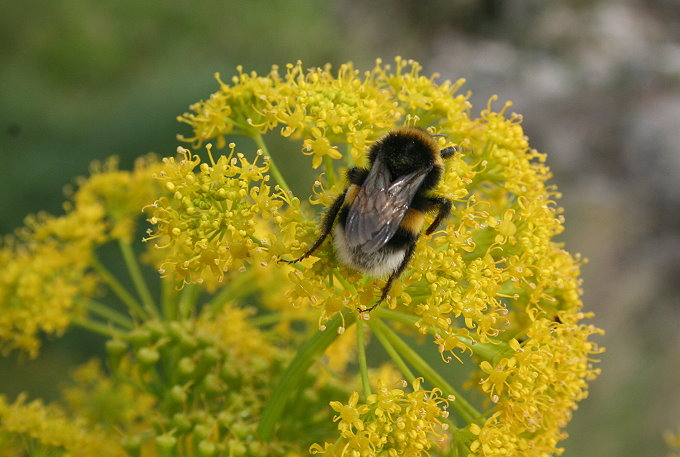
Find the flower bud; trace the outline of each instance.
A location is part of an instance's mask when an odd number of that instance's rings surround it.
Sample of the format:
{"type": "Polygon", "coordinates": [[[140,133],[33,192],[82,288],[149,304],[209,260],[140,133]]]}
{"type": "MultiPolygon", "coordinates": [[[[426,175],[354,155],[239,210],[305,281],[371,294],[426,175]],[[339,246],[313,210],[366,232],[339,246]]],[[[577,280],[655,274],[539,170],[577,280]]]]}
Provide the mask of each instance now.
{"type": "Polygon", "coordinates": [[[136,328],[128,333],[128,338],[133,345],[137,348],[139,348],[147,344],[151,341],[151,334],[149,330],[145,328],[136,328]]]}
{"type": "Polygon", "coordinates": [[[137,352],[137,356],[140,363],[144,366],[150,366],[154,364],[159,360],[160,356],[157,350],[151,347],[143,347],[137,352]]]}
{"type": "Polygon", "coordinates": [[[186,402],[188,397],[187,393],[182,386],[176,385],[171,388],[170,393],[170,397],[174,402],[179,403],[184,403],[186,402]]]}
{"type": "Polygon", "coordinates": [[[196,365],[192,358],[188,357],[183,357],[179,362],[177,366],[178,371],[182,376],[187,377],[191,376],[196,371],[196,365]]]}
{"type": "Polygon", "coordinates": [[[216,447],[214,443],[208,440],[201,440],[198,445],[198,452],[199,456],[209,457],[214,455],[216,451],[216,447]]]}
{"type": "Polygon", "coordinates": [[[157,436],[155,441],[159,456],[164,457],[169,457],[174,455],[174,450],[177,444],[177,440],[174,436],[167,434],[162,434],[164,435],[157,436]]]}
{"type": "Polygon", "coordinates": [[[115,370],[118,366],[128,348],[127,344],[123,340],[114,339],[106,342],[106,350],[109,357],[109,361],[111,368],[115,370]]]}

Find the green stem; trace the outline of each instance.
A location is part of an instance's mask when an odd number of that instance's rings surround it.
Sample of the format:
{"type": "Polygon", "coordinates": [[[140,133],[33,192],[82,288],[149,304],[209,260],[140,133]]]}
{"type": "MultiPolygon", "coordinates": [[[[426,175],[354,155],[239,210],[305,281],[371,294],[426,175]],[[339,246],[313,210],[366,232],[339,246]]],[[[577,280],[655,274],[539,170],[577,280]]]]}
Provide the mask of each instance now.
{"type": "Polygon", "coordinates": [[[129,309],[132,314],[143,320],[149,317],[141,305],[127,290],[118,280],[94,255],[91,259],[91,263],[94,269],[114,293],[129,309]]]}
{"type": "Polygon", "coordinates": [[[258,238],[250,234],[247,234],[247,237],[257,244],[258,244],[258,246],[269,249],[271,247],[258,238]]]}
{"type": "Polygon", "coordinates": [[[482,415],[455,389],[434,369],[415,351],[405,342],[388,326],[377,318],[373,324],[381,329],[395,348],[428,382],[441,389],[447,395],[452,395],[457,399],[451,403],[452,408],[467,422],[472,423],[482,415]]]}
{"type": "Polygon", "coordinates": [[[421,319],[417,316],[398,311],[392,310],[386,307],[377,307],[372,313],[373,316],[384,318],[410,326],[414,326],[421,319]]]}
{"type": "Polygon", "coordinates": [[[140,266],[134,253],[131,244],[123,239],[119,239],[119,246],[133,283],[142,301],[143,306],[150,316],[158,317],[158,312],[149,289],[143,277],[140,266]]]}
{"type": "Polygon", "coordinates": [[[333,160],[329,156],[325,156],[324,161],[326,177],[328,184],[329,188],[334,186],[336,181],[336,177],[335,172],[333,166],[333,160]]]}
{"type": "Polygon", "coordinates": [[[411,384],[416,378],[414,374],[398,353],[380,326],[374,325],[373,321],[369,319],[368,324],[371,329],[383,347],[397,367],[405,377],[411,384]]]}
{"type": "Polygon", "coordinates": [[[352,168],[354,164],[354,160],[352,154],[351,155],[352,146],[349,144],[347,144],[344,156],[345,158],[345,162],[348,168],[352,168]]]}
{"type": "Polygon", "coordinates": [[[344,289],[350,291],[355,297],[358,293],[355,287],[341,274],[340,274],[338,269],[334,267],[333,271],[333,275],[337,278],[344,288],[344,289]]]}
{"type": "Polygon", "coordinates": [[[368,372],[366,354],[366,348],[364,330],[364,322],[359,322],[356,327],[357,341],[358,358],[361,378],[364,396],[366,399],[372,394],[368,376],[368,372]]]}
{"type": "Polygon", "coordinates": [[[467,345],[467,347],[471,349],[474,354],[481,359],[491,362],[495,362],[503,356],[507,354],[513,354],[514,352],[508,343],[503,342],[493,343],[480,343],[470,337],[464,336],[457,336],[458,340],[467,345]]]}
{"type": "Polygon", "coordinates": [[[87,330],[112,338],[119,338],[123,336],[124,332],[119,329],[113,328],[110,323],[108,324],[103,324],[86,318],[76,317],[71,318],[72,325],[73,324],[87,330]]]}
{"type": "Polygon", "coordinates": [[[275,427],[279,422],[288,398],[297,390],[304,376],[313,363],[338,336],[338,329],[344,324],[347,328],[355,322],[354,312],[346,315],[337,314],[331,320],[327,322],[325,330],[315,333],[298,351],[297,355],[284,372],[262,412],[260,422],[257,429],[257,434],[262,441],[267,441],[272,438],[275,427]]]}
{"type": "MultiPolygon", "coordinates": [[[[379,326],[374,326],[369,320],[369,325],[385,350],[398,368],[406,378],[408,382],[412,384],[416,377],[401,357],[399,353],[391,343],[388,337],[379,326]]],[[[443,422],[447,423],[451,432],[458,430],[458,427],[451,417],[446,418],[442,418],[443,422]]]]}
{"type": "Polygon", "coordinates": [[[270,168],[270,172],[273,177],[282,190],[288,194],[291,193],[290,189],[275,163],[268,150],[262,136],[258,131],[254,131],[252,136],[258,148],[262,150],[263,153],[268,160],[270,168]]]}
{"type": "Polygon", "coordinates": [[[205,305],[206,309],[211,310],[213,313],[219,311],[228,301],[237,299],[248,295],[259,287],[256,281],[254,281],[254,269],[252,268],[237,276],[229,283],[220,289],[220,291],[205,305]]]}
{"type": "Polygon", "coordinates": [[[168,320],[172,320],[176,319],[177,313],[177,303],[178,293],[177,293],[175,281],[168,277],[161,279],[162,295],[162,301],[161,305],[163,317],[168,320]]]}
{"type": "MultiPolygon", "coordinates": [[[[481,343],[468,336],[458,335],[457,339],[467,345],[474,354],[484,360],[492,362],[507,352],[512,350],[508,344],[503,342],[495,343],[481,343]]],[[[419,317],[398,311],[391,310],[385,307],[376,308],[372,313],[373,316],[384,318],[407,325],[414,326],[420,319],[419,317]]],[[[437,330],[433,328],[430,333],[435,334],[437,330]]]]}
{"type": "Polygon", "coordinates": [[[107,319],[112,322],[118,324],[127,329],[132,329],[134,325],[131,319],[106,305],[91,299],[84,299],[84,303],[89,311],[107,319]]]}
{"type": "Polygon", "coordinates": [[[192,284],[188,284],[184,286],[184,287],[180,295],[177,307],[178,309],[178,314],[180,319],[187,319],[191,316],[191,312],[195,307],[199,295],[201,290],[199,286],[192,284]]]}
{"type": "Polygon", "coordinates": [[[277,313],[272,313],[254,317],[249,321],[252,326],[259,327],[264,326],[276,323],[281,321],[284,317],[282,313],[276,312],[277,313]]]}

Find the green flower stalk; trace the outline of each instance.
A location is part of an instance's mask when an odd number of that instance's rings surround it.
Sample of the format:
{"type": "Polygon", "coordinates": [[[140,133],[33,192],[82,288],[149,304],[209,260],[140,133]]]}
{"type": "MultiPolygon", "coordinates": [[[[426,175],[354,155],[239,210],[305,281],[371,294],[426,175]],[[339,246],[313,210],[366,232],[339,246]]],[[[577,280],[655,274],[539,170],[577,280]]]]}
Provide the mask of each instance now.
{"type": "Polygon", "coordinates": [[[260,75],[239,70],[228,84],[217,75],[219,90],[178,118],[192,129],[174,157],[141,159],[132,172],[119,171],[114,160],[95,167],[70,196],[64,215],[27,218],[26,227],[3,241],[0,253],[5,268],[0,272],[0,349],[38,356],[41,333],[60,333],[73,324],[108,337],[106,370],[93,363],[77,371],[56,420],[45,420],[45,404],[0,398],[0,441],[17,456],[57,450],[80,455],[96,455],[98,445],[110,455],[251,456],[512,456],[557,455],[573,410],[587,395],[588,382],[598,375],[594,357],[602,351],[589,337],[602,331],[586,323],[581,300],[580,257],[572,255],[554,238],[563,231],[563,216],[544,155],[530,148],[518,114],[509,113],[510,102],[494,111],[495,98],[474,118],[462,80],[439,82],[437,75],[423,76],[418,63],[397,58],[393,67],[378,60],[372,70],[362,73],[349,64],[305,70],[300,62],[260,75]],[[319,214],[346,188],[345,169],[366,164],[368,147],[393,128],[415,125],[432,133],[441,148],[456,146],[436,191],[455,202],[439,231],[419,239],[414,257],[382,305],[369,314],[356,312],[378,297],[384,281],[365,277],[338,262],[330,242],[297,265],[278,263],[305,253],[318,236],[319,214]],[[283,158],[299,152],[310,158],[310,171],[322,169],[309,193],[293,194],[283,158]],[[114,272],[100,260],[100,247],[116,244],[129,274],[114,272]],[[142,210],[149,224],[143,245],[135,243],[135,231],[142,210]],[[289,140],[288,146],[271,155],[272,136],[289,140]],[[391,361],[378,366],[373,348],[381,345],[391,361]],[[147,284],[148,265],[154,267],[160,286],[147,284]],[[29,411],[36,424],[18,426],[16,420],[29,411]],[[54,430],[65,430],[70,439],[54,439],[54,430]],[[465,376],[471,381],[462,386],[455,382],[465,376]]]}

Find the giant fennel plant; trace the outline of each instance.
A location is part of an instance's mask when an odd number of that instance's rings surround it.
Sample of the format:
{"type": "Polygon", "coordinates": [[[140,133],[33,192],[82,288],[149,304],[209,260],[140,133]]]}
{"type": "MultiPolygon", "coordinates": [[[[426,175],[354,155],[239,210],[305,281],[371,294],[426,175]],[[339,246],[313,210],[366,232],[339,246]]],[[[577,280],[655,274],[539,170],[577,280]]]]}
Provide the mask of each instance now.
{"type": "Polygon", "coordinates": [[[132,171],[120,171],[115,160],[93,165],[91,175],[78,181],[60,216],[41,214],[27,218],[25,226],[4,239],[0,251],[0,349],[38,356],[41,338],[77,326],[105,336],[108,358],[77,368],[60,402],[47,404],[39,399],[0,397],[0,456],[296,456],[314,454],[330,456],[541,456],[561,454],[566,425],[599,369],[593,367],[600,349],[589,337],[602,331],[584,322],[590,315],[582,311],[580,260],[554,239],[563,231],[563,216],[544,156],[529,146],[519,115],[509,112],[510,102],[494,111],[494,99],[474,118],[468,93],[459,93],[462,84],[422,75],[419,63],[397,58],[392,66],[380,62],[363,74],[351,65],[306,69],[300,63],[274,68],[264,76],[239,70],[227,83],[217,75],[218,90],[177,119],[192,128],[174,157],[141,157],[132,171]],[[345,188],[344,168],[366,165],[367,147],[391,129],[407,125],[428,129],[443,147],[458,147],[437,190],[455,203],[441,230],[419,240],[414,260],[392,289],[388,300],[369,314],[356,311],[375,300],[383,283],[339,265],[329,243],[298,265],[278,263],[302,254],[318,236],[320,212],[345,188]],[[306,195],[294,195],[284,175],[286,155],[306,154],[317,179],[306,195]],[[101,248],[116,244],[129,274],[121,278],[101,260],[101,248]],[[291,141],[275,152],[276,164],[266,144],[278,135],[291,141]],[[138,233],[142,213],[148,222],[144,239],[138,233]],[[147,284],[152,266],[160,286],[147,284]]]}

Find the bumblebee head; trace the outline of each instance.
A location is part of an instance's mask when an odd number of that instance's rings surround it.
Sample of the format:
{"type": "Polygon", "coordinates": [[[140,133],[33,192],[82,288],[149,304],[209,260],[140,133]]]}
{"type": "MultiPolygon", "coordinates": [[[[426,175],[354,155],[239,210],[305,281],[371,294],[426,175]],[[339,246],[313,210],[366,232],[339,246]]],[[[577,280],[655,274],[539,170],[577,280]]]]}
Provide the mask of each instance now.
{"type": "Polygon", "coordinates": [[[427,132],[418,128],[409,127],[394,130],[385,135],[372,146],[368,157],[372,165],[379,154],[394,177],[402,176],[422,168],[430,167],[434,164],[441,162],[441,154],[438,146],[433,137],[427,132]]]}

